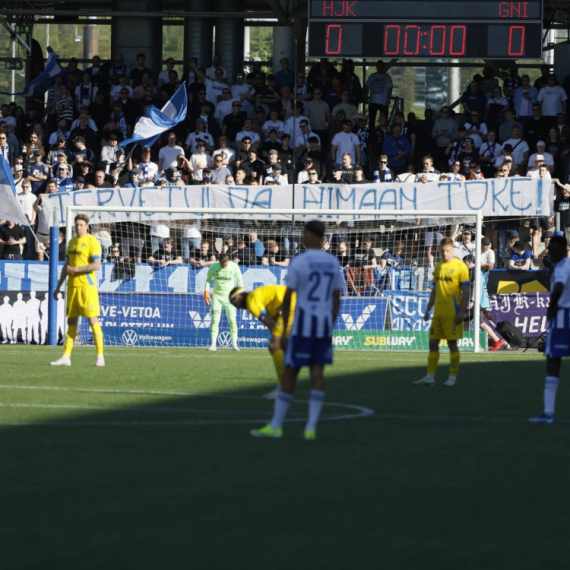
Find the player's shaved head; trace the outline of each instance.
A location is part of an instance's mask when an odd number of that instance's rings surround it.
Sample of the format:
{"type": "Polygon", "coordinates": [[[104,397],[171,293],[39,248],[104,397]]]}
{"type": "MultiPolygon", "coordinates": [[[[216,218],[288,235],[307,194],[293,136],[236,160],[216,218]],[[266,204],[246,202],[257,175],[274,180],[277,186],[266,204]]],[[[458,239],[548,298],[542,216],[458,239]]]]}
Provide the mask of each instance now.
{"type": "Polygon", "coordinates": [[[221,253],[219,257],[219,261],[222,267],[226,267],[230,259],[228,254],[226,253],[221,253]]]}
{"type": "Polygon", "coordinates": [[[321,240],[324,236],[325,230],[325,225],[321,222],[317,220],[311,220],[305,224],[304,229],[304,234],[303,241],[305,245],[308,249],[321,249],[321,240]]]}

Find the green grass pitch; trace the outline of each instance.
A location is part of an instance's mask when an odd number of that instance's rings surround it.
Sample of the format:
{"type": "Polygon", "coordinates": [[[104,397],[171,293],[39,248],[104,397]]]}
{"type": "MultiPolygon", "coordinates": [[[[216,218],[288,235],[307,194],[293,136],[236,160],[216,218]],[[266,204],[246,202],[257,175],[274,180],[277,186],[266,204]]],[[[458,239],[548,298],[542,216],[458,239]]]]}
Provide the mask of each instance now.
{"type": "Polygon", "coordinates": [[[463,354],[457,387],[445,388],[441,384],[447,377],[448,355],[442,355],[436,387],[413,387],[410,382],[425,375],[426,353],[362,353],[337,351],[326,381],[326,401],[316,443],[302,440],[308,390],[307,373],[303,373],[282,441],[255,440],[247,432],[270,418],[273,403],[259,397],[274,386],[272,362],[265,350],[220,351],[159,349],[107,349],[107,368],[96,370],[94,348],[76,348],[71,369],[51,369],[47,363],[61,355],[61,348],[3,347],[0,398],[0,569],[9,570],[284,569],[511,570],[569,569],[570,557],[567,542],[568,490],[570,467],[570,396],[564,381],[570,369],[564,367],[558,401],[558,421],[553,425],[529,425],[526,418],[541,412],[545,367],[542,355],[515,353],[484,355],[463,354]]]}

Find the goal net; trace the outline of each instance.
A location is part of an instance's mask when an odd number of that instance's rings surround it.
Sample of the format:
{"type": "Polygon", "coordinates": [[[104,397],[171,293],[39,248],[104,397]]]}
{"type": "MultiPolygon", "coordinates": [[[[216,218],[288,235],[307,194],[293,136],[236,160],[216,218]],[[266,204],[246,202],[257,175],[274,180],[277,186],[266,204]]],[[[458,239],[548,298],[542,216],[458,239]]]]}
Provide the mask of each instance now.
{"type": "MultiPolygon", "coordinates": [[[[430,322],[423,319],[431,290],[434,266],[439,260],[438,244],[445,236],[454,239],[456,257],[473,261],[480,256],[481,218],[475,212],[449,212],[444,216],[436,212],[368,212],[365,218],[359,211],[259,210],[109,208],[76,206],[67,209],[67,240],[74,234],[73,218],[79,213],[90,215],[92,232],[102,244],[103,264],[97,275],[101,307],[101,320],[106,346],[207,347],[210,343],[211,312],[203,297],[209,266],[224,252],[239,265],[246,291],[270,284],[283,284],[291,258],[303,252],[302,228],[305,221],[319,217],[327,227],[322,247],[340,260],[345,285],[339,316],[335,327],[334,344],[336,348],[358,350],[427,350],[430,322]]],[[[485,345],[485,335],[480,331],[481,272],[470,262],[471,268],[474,305],[465,317],[463,338],[458,344],[464,350],[477,350],[485,345]]],[[[245,311],[237,311],[239,348],[262,348],[268,345],[269,333],[261,322],[245,311]]],[[[218,347],[232,347],[226,314],[222,314],[219,328],[218,347]]],[[[86,322],[79,327],[82,342],[90,342],[91,332],[86,322]]]]}

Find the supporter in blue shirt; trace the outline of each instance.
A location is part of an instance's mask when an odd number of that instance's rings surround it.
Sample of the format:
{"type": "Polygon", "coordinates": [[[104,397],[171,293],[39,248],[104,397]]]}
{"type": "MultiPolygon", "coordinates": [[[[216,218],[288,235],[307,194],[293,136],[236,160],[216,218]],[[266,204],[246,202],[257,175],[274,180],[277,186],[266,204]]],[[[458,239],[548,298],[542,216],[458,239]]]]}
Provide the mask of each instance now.
{"type": "Polygon", "coordinates": [[[477,82],[474,81],[469,85],[469,89],[463,93],[461,99],[466,115],[470,117],[472,111],[478,111],[481,119],[484,117],[487,100],[483,92],[482,93],[477,82]]]}
{"type": "Polygon", "coordinates": [[[32,193],[36,195],[43,193],[46,184],[46,180],[50,178],[50,169],[48,165],[42,162],[42,152],[39,150],[33,150],[33,158],[26,170],[26,176],[31,181],[32,187],[32,193]]]}
{"type": "Polygon", "coordinates": [[[411,151],[411,145],[407,138],[401,135],[401,125],[395,124],[392,128],[392,134],[385,139],[384,146],[384,153],[388,158],[388,167],[396,174],[401,174],[406,171],[407,159],[411,151]]]}
{"type": "Polygon", "coordinates": [[[129,181],[123,185],[126,188],[138,188],[140,183],[139,176],[140,172],[137,168],[133,168],[129,173],[129,181]]]}
{"type": "Polygon", "coordinates": [[[531,251],[525,249],[525,244],[521,241],[517,241],[513,246],[513,251],[510,257],[508,267],[509,270],[526,270],[530,269],[531,265],[532,254],[531,251]]]}
{"type": "Polygon", "coordinates": [[[387,266],[394,268],[402,266],[404,262],[401,256],[404,249],[404,242],[398,241],[397,243],[396,241],[393,251],[386,249],[380,258],[380,265],[382,269],[387,266]]]}
{"type": "Polygon", "coordinates": [[[68,178],[68,173],[66,165],[60,165],[57,170],[56,183],[57,181],[58,192],[69,192],[74,191],[76,187],[75,183],[72,178],[68,178]]]}

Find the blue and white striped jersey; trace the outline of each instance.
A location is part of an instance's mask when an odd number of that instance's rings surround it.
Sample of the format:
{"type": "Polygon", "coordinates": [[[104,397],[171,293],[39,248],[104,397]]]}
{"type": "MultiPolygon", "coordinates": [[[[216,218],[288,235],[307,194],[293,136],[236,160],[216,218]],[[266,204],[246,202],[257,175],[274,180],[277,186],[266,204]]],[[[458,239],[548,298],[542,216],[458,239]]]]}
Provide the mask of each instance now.
{"type": "Polygon", "coordinates": [[[566,257],[556,264],[553,273],[551,283],[551,293],[556,283],[560,283],[565,287],[558,303],[558,307],[563,308],[570,308],[570,258],[566,257]]]}
{"type": "Polygon", "coordinates": [[[291,335],[301,336],[309,338],[326,338],[332,336],[333,329],[332,314],[332,293],[336,290],[342,290],[344,286],[340,265],[336,257],[325,251],[314,249],[310,249],[293,259],[289,267],[285,282],[288,288],[295,290],[297,299],[294,320],[291,335]]]}

